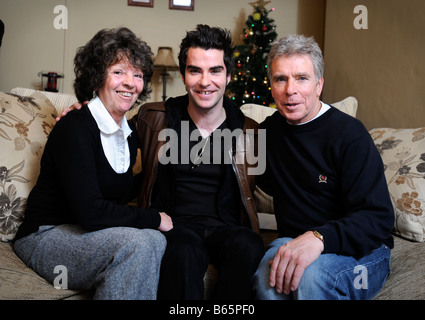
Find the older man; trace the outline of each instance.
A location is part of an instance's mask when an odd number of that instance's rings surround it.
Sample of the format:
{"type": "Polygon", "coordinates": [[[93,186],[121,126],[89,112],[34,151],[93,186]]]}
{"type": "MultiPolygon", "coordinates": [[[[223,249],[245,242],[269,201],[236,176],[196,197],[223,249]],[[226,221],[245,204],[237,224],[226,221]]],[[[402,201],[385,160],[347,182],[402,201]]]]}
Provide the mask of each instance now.
{"type": "Polygon", "coordinates": [[[394,243],[390,232],[394,222],[393,211],[385,179],[382,161],[367,131],[360,121],[319,100],[323,85],[324,62],[321,51],[314,39],[301,36],[289,36],[278,41],[271,50],[268,61],[272,93],[279,111],[264,121],[261,127],[267,129],[267,170],[259,184],[265,191],[274,196],[274,204],[280,237],[271,244],[255,275],[255,284],[258,299],[371,299],[379,292],[389,273],[390,251],[394,243]]]}

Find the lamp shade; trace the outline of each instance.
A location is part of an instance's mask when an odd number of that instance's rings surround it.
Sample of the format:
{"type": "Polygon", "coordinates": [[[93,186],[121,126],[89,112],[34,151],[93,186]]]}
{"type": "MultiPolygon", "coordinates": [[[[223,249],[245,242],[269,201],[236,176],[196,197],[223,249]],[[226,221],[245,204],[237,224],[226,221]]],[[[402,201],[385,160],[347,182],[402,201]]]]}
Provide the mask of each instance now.
{"type": "Polygon", "coordinates": [[[154,60],[154,66],[158,68],[165,68],[169,70],[178,70],[179,68],[175,61],[173,56],[173,52],[171,47],[159,47],[158,49],[158,53],[154,60]]]}

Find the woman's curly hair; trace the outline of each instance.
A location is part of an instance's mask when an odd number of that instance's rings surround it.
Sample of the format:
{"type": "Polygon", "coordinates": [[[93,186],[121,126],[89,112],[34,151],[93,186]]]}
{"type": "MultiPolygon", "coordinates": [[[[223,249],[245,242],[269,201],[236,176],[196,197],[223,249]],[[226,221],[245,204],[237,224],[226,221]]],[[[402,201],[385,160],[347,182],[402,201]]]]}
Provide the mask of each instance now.
{"type": "Polygon", "coordinates": [[[138,98],[144,102],[151,92],[151,79],[153,72],[153,53],[147,43],[138,38],[132,31],[124,27],[113,29],[104,29],[100,31],[84,46],[78,48],[74,61],[74,70],[76,77],[74,84],[74,89],[78,100],[82,102],[91,100],[93,97],[93,92],[96,92],[105,85],[107,74],[107,69],[111,66],[119,62],[125,57],[133,67],[141,70],[143,74],[144,86],[143,90],[138,98]]]}

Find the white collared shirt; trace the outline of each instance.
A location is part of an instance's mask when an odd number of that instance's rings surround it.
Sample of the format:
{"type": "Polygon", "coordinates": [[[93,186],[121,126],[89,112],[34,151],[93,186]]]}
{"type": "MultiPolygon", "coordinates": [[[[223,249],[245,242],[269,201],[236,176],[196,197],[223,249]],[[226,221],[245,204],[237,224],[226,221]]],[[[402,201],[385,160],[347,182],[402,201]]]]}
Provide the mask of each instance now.
{"type": "Polygon", "coordinates": [[[132,132],[125,117],[122,120],[121,127],[116,123],[103,104],[99,97],[96,97],[87,105],[100,130],[101,142],[105,155],[114,171],[118,173],[124,173],[128,170],[130,163],[130,153],[127,139],[132,132]]]}

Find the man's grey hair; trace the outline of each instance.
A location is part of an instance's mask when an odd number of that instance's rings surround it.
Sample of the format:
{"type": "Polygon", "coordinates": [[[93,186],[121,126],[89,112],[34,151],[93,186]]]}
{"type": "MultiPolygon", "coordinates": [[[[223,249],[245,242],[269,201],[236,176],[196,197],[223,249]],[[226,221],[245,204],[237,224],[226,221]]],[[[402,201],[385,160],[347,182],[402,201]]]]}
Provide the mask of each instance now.
{"type": "Polygon", "coordinates": [[[290,35],[274,42],[268,57],[268,75],[270,80],[272,75],[271,65],[274,60],[283,56],[304,55],[308,55],[311,59],[313,63],[316,80],[319,81],[323,77],[324,71],[324,61],[321,49],[316,42],[312,36],[308,38],[303,35],[290,35]]]}

